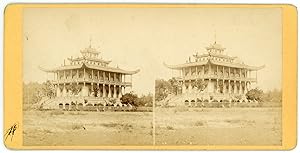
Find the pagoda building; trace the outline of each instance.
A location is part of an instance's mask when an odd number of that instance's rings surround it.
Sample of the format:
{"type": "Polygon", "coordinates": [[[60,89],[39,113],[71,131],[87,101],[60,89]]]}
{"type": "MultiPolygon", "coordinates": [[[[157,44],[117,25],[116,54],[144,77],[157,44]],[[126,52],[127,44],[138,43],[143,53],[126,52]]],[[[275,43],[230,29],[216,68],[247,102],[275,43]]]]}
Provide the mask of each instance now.
{"type": "Polygon", "coordinates": [[[71,105],[71,103],[75,104],[74,103],[82,105],[87,104],[93,105],[102,104],[104,105],[110,101],[114,100],[120,103],[120,99],[125,92],[132,89],[132,75],[133,75],[139,72],[139,70],[132,71],[124,70],[118,67],[113,67],[109,65],[111,61],[102,59],[100,56],[100,52],[98,51],[90,45],[88,47],[80,51],[81,53],[81,57],[73,58],[67,58],[68,64],[64,61],[63,65],[59,67],[51,69],[45,69],[40,67],[40,69],[48,73],[53,73],[54,79],[51,81],[55,88],[56,92],[56,96],[54,99],[50,100],[52,103],[50,107],[53,108],[58,108],[58,105],[61,109],[65,105],[71,105]]]}
{"type": "Polygon", "coordinates": [[[251,88],[251,84],[257,82],[257,71],[265,67],[263,66],[252,66],[245,64],[236,57],[229,56],[224,54],[225,48],[215,42],[206,48],[207,53],[201,54],[196,53],[193,57],[193,61],[191,58],[184,64],[172,65],[165,64],[166,67],[178,72],[179,76],[173,76],[177,81],[181,87],[179,87],[182,98],[185,102],[194,102],[198,99],[209,101],[213,99],[221,102],[225,100],[230,101],[236,97],[242,97],[245,101],[245,95],[251,88]],[[203,89],[199,90],[199,86],[194,85],[202,81],[203,89]]]}

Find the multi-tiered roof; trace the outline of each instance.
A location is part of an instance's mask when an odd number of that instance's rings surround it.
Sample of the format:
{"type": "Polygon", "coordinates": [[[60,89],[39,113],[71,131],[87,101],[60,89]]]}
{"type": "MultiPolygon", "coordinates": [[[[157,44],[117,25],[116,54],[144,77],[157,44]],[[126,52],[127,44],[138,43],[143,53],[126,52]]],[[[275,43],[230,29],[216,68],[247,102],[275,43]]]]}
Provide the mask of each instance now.
{"type": "Polygon", "coordinates": [[[214,43],[207,47],[206,46],[207,53],[201,54],[199,56],[198,51],[194,56],[193,54],[194,60],[192,62],[190,58],[185,64],[171,65],[165,64],[167,68],[179,70],[186,67],[197,66],[205,65],[210,63],[216,65],[220,65],[228,67],[239,68],[251,70],[259,70],[263,68],[265,66],[258,66],[260,67],[254,66],[252,66],[245,64],[236,57],[229,56],[224,54],[225,48],[215,42],[214,43]]]}
{"type": "Polygon", "coordinates": [[[131,74],[135,74],[139,72],[140,70],[131,71],[120,69],[122,68],[117,67],[113,67],[109,66],[110,60],[105,60],[101,58],[103,57],[99,57],[100,53],[99,51],[98,51],[90,45],[88,45],[90,46],[80,51],[82,56],[80,57],[74,58],[72,57],[68,58],[69,64],[65,64],[65,62],[62,66],[52,69],[45,69],[40,67],[43,71],[50,72],[55,72],[63,70],[67,70],[84,68],[84,67],[97,70],[113,72],[118,73],[126,74],[130,75],[131,74]]]}

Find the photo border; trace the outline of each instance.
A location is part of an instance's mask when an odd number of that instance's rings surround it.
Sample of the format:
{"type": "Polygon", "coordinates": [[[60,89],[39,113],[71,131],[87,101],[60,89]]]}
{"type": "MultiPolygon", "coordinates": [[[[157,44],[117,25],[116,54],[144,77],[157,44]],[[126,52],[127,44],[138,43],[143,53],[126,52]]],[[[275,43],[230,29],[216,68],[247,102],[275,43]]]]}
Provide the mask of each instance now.
{"type": "Polygon", "coordinates": [[[16,4],[7,4],[4,14],[4,99],[4,135],[14,124],[18,125],[12,140],[4,138],[4,143],[7,148],[12,149],[86,149],[125,150],[289,150],[296,147],[297,132],[296,128],[297,120],[297,31],[297,9],[295,6],[286,4],[205,4],[16,4]],[[23,146],[23,104],[22,99],[23,79],[22,75],[23,61],[23,9],[26,8],[282,8],[282,61],[283,65],[282,76],[282,146],[244,146],[238,145],[234,146],[216,145],[204,146],[198,145],[162,146],[158,145],[140,146],[23,146]]]}

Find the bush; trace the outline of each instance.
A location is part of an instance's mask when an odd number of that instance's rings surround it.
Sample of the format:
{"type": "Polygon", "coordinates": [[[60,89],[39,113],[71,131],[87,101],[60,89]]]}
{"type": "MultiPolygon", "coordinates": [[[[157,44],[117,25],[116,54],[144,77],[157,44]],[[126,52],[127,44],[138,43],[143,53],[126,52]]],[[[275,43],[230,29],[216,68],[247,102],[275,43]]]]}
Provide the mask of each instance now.
{"type": "Polygon", "coordinates": [[[257,88],[249,90],[246,94],[246,98],[249,100],[255,100],[261,102],[263,97],[263,91],[257,88]]]}
{"type": "Polygon", "coordinates": [[[165,127],[169,130],[173,130],[175,129],[171,126],[170,126],[165,127]]]}
{"type": "Polygon", "coordinates": [[[123,95],[120,99],[122,103],[123,104],[129,105],[128,104],[135,106],[137,105],[137,101],[138,97],[136,94],[131,93],[127,93],[123,95]]]}
{"type": "Polygon", "coordinates": [[[72,126],[72,130],[75,130],[84,129],[84,126],[81,124],[73,124],[72,126]]]}
{"type": "Polygon", "coordinates": [[[204,122],[202,121],[198,121],[193,125],[198,126],[204,126],[204,122]]]}

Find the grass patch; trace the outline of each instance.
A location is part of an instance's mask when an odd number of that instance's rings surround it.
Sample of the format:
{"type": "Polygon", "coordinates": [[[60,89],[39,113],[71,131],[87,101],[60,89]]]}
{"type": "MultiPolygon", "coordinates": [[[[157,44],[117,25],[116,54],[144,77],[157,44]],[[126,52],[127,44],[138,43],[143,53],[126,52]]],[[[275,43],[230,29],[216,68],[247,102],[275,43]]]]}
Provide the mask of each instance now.
{"type": "Polygon", "coordinates": [[[223,120],[228,123],[236,124],[241,122],[241,120],[236,119],[234,120],[223,120]]]}
{"type": "Polygon", "coordinates": [[[189,108],[184,106],[179,106],[174,108],[174,113],[181,112],[188,112],[189,110],[189,108]]]}
{"type": "Polygon", "coordinates": [[[67,114],[72,115],[86,115],[88,113],[80,112],[70,112],[67,114]]]}
{"type": "Polygon", "coordinates": [[[102,126],[110,128],[108,127],[116,127],[120,124],[118,123],[104,123],[100,125],[102,125],[102,126]]]}
{"type": "Polygon", "coordinates": [[[84,128],[83,124],[72,124],[72,128],[71,126],[72,130],[75,130],[84,129],[84,128]]]}
{"type": "Polygon", "coordinates": [[[44,128],[43,133],[47,133],[48,134],[53,133],[51,130],[45,129],[44,128]]]}
{"type": "Polygon", "coordinates": [[[130,124],[123,124],[122,127],[124,130],[129,130],[133,128],[134,127],[130,124]]]}
{"type": "Polygon", "coordinates": [[[117,127],[124,130],[129,130],[133,128],[134,127],[130,124],[126,123],[127,124],[117,123],[105,123],[101,124],[101,125],[108,128],[117,127]]]}
{"type": "Polygon", "coordinates": [[[204,126],[205,124],[205,122],[201,121],[197,121],[197,123],[196,121],[194,125],[197,126],[204,126]]]}
{"type": "Polygon", "coordinates": [[[168,129],[166,130],[174,130],[174,127],[170,126],[165,127],[168,129]]]}
{"type": "Polygon", "coordinates": [[[52,110],[50,113],[50,115],[63,115],[65,113],[61,110],[52,110]]]}

